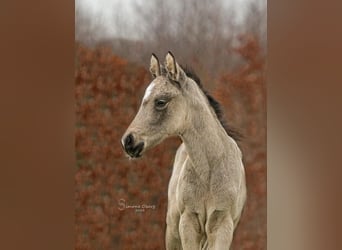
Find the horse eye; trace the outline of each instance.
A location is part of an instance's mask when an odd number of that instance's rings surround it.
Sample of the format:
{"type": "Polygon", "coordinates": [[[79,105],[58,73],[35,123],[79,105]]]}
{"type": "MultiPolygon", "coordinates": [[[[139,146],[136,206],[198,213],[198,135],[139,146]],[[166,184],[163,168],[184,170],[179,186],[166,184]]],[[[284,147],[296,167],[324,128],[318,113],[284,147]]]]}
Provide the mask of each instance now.
{"type": "Polygon", "coordinates": [[[156,109],[161,110],[165,108],[166,108],[166,107],[168,103],[168,101],[163,99],[158,99],[156,100],[155,101],[155,105],[156,109]]]}

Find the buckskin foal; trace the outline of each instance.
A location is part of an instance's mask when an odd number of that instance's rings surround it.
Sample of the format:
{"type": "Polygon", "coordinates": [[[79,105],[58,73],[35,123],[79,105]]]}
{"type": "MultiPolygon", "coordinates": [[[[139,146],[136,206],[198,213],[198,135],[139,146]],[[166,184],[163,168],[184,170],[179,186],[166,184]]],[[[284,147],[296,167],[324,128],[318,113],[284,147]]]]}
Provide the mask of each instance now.
{"type": "Polygon", "coordinates": [[[169,183],[166,238],[166,249],[214,249],[221,250],[230,248],[234,230],[238,223],[246,200],[246,191],[245,174],[241,152],[230,130],[226,131],[219,119],[221,115],[217,102],[203,90],[198,78],[178,65],[173,55],[170,51],[166,56],[165,65],[160,65],[157,57],[153,54],[151,58],[150,70],[154,79],[147,88],[140,107],[139,111],[122,138],[122,145],[126,153],[133,158],[138,158],[146,151],[171,136],[180,136],[182,143],[176,152],[172,175],[169,183]]]}

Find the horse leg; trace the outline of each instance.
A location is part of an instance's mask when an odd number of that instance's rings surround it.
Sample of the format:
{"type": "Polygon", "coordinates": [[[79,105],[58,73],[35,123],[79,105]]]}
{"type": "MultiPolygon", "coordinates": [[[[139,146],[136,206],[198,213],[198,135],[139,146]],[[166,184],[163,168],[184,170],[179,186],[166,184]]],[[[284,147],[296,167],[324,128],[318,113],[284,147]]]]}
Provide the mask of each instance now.
{"type": "Polygon", "coordinates": [[[181,242],[179,233],[178,229],[179,231],[178,225],[179,227],[179,218],[180,218],[179,214],[177,214],[173,213],[172,216],[169,210],[167,214],[166,225],[167,223],[166,230],[166,239],[165,237],[166,243],[166,250],[182,250],[181,242]]]}
{"type": "Polygon", "coordinates": [[[179,226],[179,230],[182,246],[184,250],[192,250],[192,249],[196,250],[200,249],[201,235],[201,227],[199,222],[198,215],[195,213],[187,211],[184,211],[180,218],[179,226]]]}
{"type": "Polygon", "coordinates": [[[215,210],[210,216],[210,217],[207,224],[206,223],[206,228],[208,240],[208,248],[211,249],[219,250],[226,249],[230,249],[230,247],[233,237],[234,228],[234,224],[233,220],[230,215],[227,211],[223,211],[215,210]]]}

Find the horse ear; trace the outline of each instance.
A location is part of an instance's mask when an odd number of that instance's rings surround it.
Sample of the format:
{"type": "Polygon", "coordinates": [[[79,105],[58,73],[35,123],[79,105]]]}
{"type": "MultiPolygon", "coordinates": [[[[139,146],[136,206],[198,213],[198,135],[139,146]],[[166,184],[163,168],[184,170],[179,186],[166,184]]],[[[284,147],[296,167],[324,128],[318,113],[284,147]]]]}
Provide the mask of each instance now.
{"type": "Polygon", "coordinates": [[[169,51],[166,56],[165,62],[165,66],[167,70],[171,77],[171,78],[175,78],[175,77],[177,73],[177,67],[175,59],[172,53],[169,51]]]}
{"type": "Polygon", "coordinates": [[[183,81],[185,78],[185,74],[184,72],[178,64],[175,59],[175,58],[171,52],[169,51],[166,56],[165,63],[165,67],[168,73],[168,77],[173,80],[179,82],[183,81]]]}
{"type": "Polygon", "coordinates": [[[156,78],[158,75],[159,77],[161,73],[159,61],[157,57],[153,52],[151,57],[150,64],[150,71],[153,77],[156,78]]]}

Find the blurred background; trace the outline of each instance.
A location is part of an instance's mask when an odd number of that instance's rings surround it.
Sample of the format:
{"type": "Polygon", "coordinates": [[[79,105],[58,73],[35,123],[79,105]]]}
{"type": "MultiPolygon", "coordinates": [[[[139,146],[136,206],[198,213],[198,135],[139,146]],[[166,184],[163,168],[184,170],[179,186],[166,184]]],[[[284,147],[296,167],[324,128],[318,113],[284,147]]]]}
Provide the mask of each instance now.
{"type": "Polygon", "coordinates": [[[75,209],[76,249],[164,249],[165,220],[167,203],[167,188],[172,169],[173,159],[180,142],[178,138],[170,138],[138,160],[128,160],[121,149],[120,138],[136,114],[145,89],[151,80],[148,70],[151,53],[157,53],[162,63],[168,50],[172,51],[179,63],[191,67],[199,76],[204,86],[222,105],[227,122],[243,135],[243,139],[238,142],[243,152],[247,180],[248,196],[246,207],[234,236],[233,249],[266,249],[266,110],[266,86],[265,79],[267,46],[266,21],[267,17],[266,0],[234,0],[230,1],[216,0],[159,1],[155,0],[146,1],[138,0],[115,1],[103,0],[94,1],[86,0],[75,0],[75,78],[76,124],[75,136],[77,165],[75,175],[75,209]],[[146,204],[152,207],[143,208],[146,204]]]}

